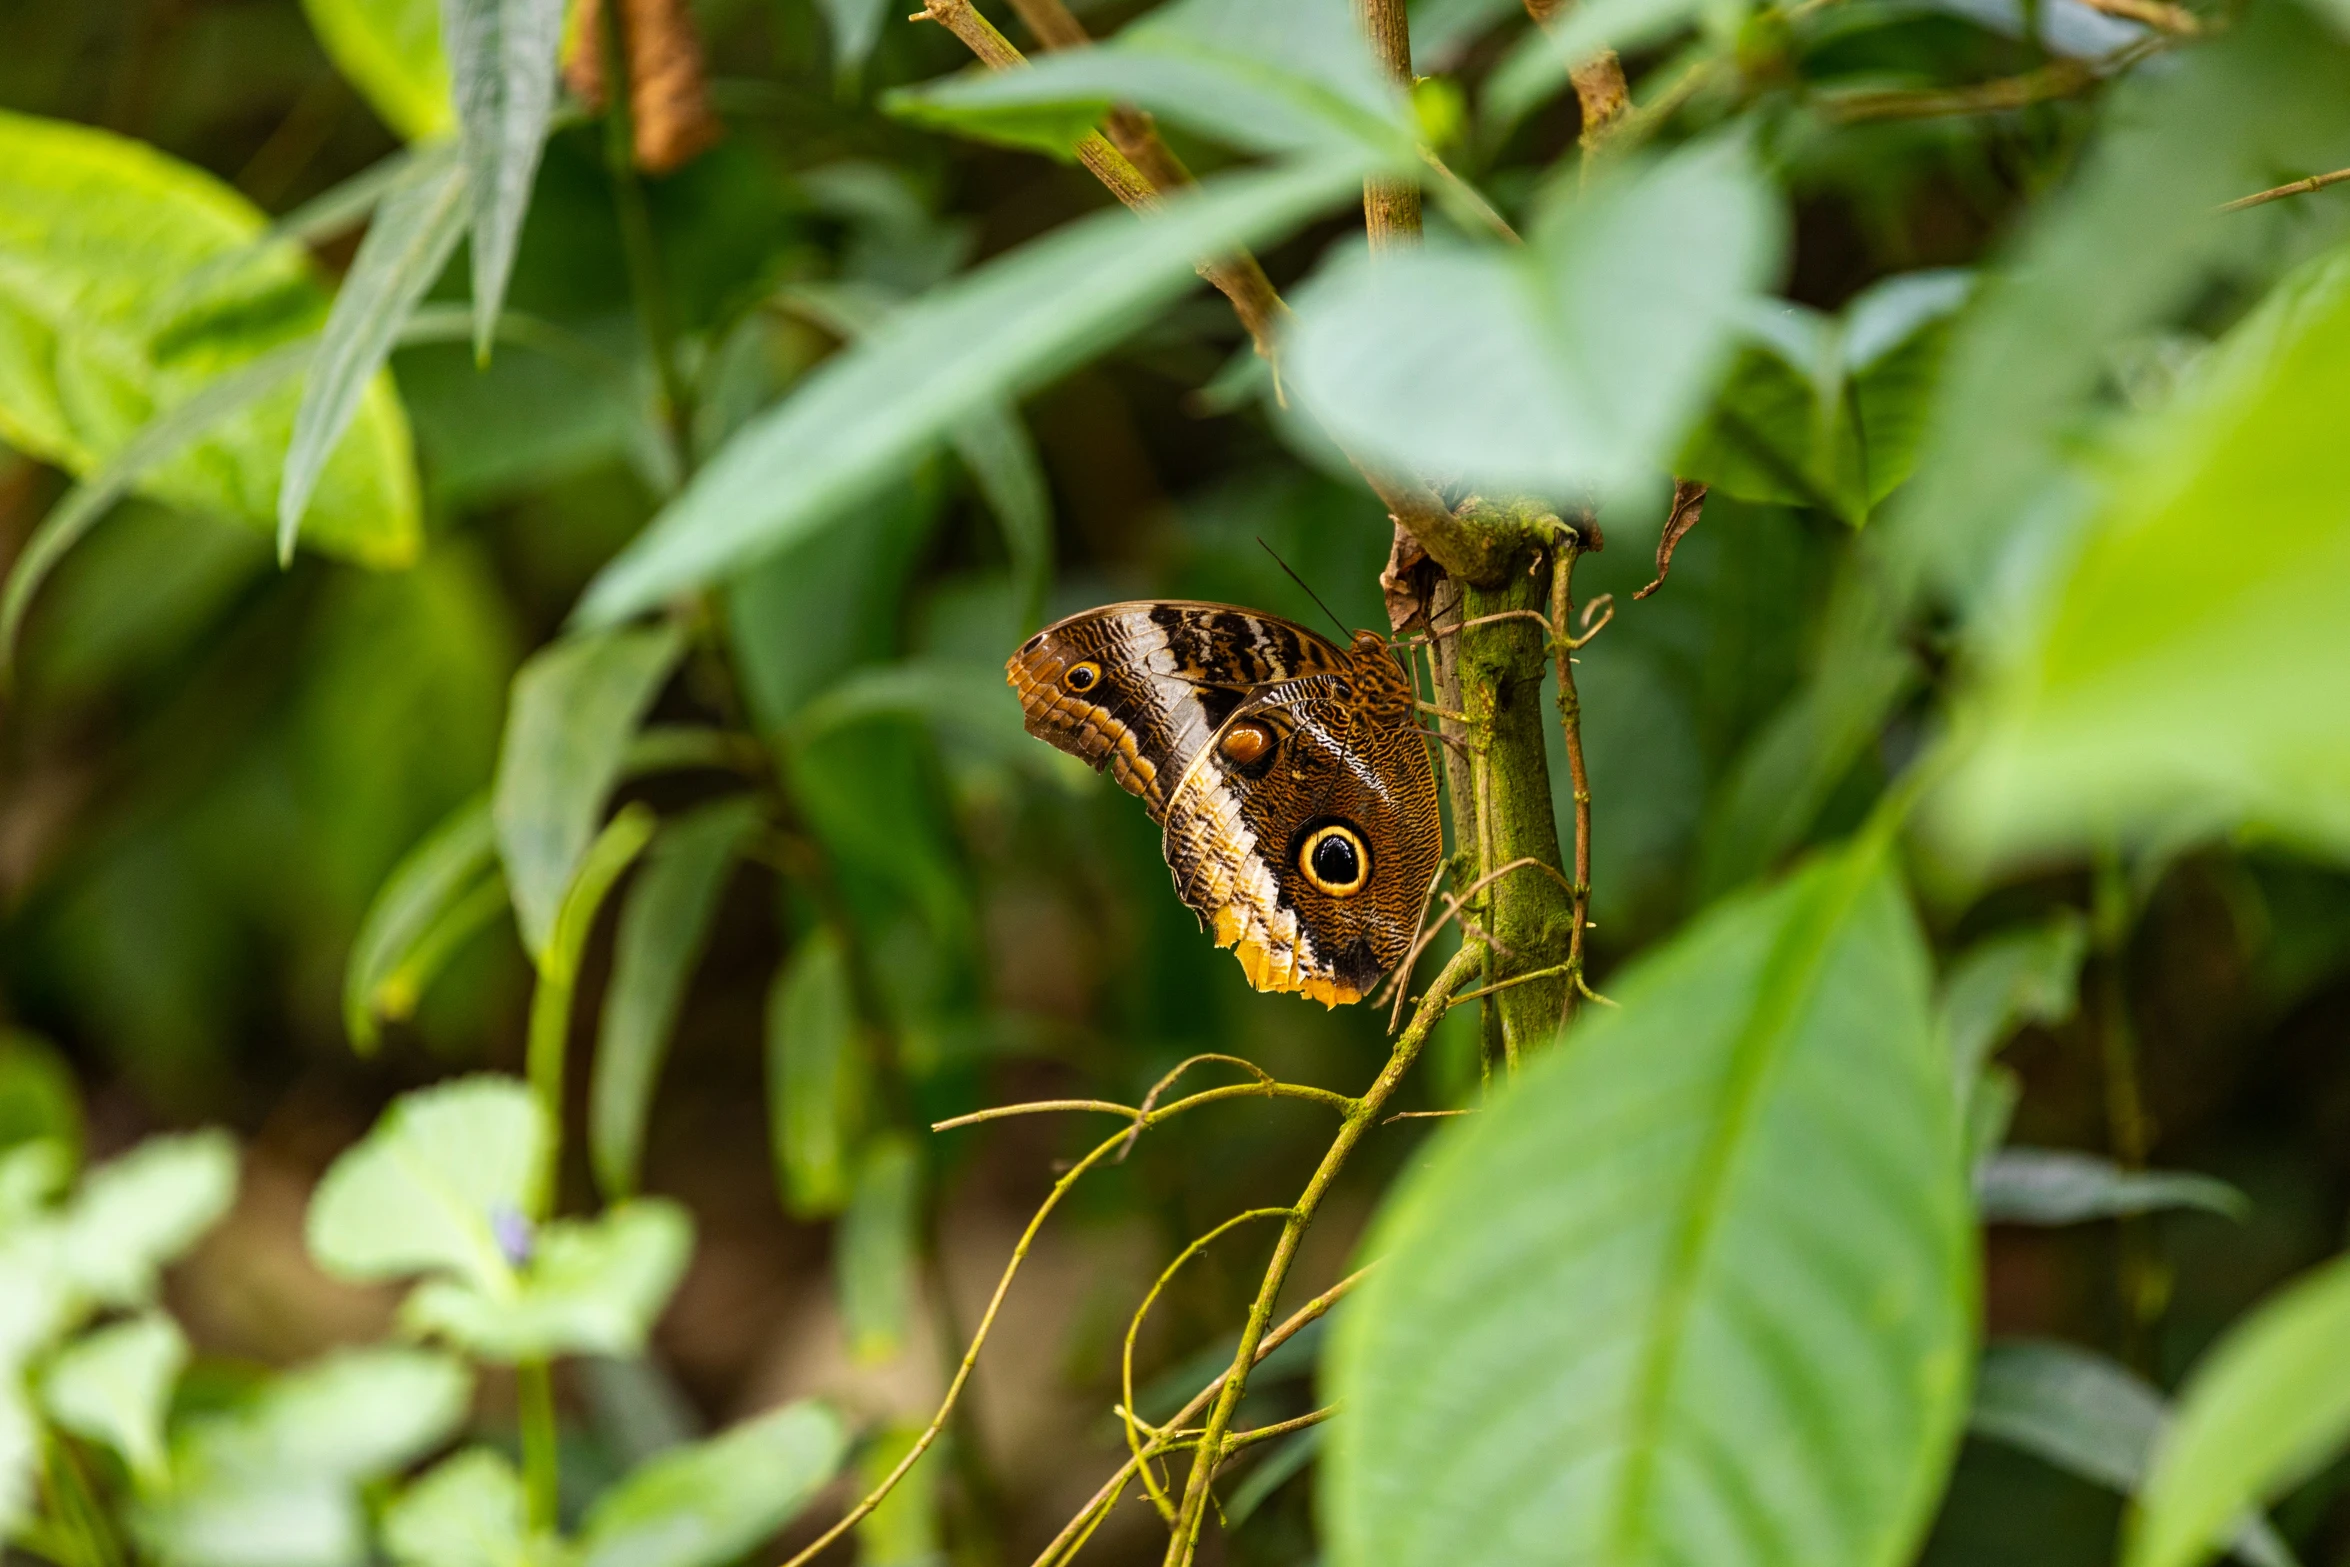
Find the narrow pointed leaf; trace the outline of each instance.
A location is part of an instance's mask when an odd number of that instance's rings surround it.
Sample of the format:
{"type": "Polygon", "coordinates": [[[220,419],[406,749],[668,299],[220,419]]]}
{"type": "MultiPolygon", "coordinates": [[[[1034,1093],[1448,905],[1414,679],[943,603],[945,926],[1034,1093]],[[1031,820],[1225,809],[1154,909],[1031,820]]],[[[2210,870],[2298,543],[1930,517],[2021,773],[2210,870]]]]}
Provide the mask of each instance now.
{"type": "Polygon", "coordinates": [[[1044,601],[1050,586],[1053,558],[1053,516],[1049,488],[1034,443],[1014,410],[997,408],[977,411],[959,423],[950,434],[955,453],[973,479],[1001,531],[1019,598],[1022,633],[1033,630],[1040,622],[1044,601]]]}
{"type": "Polygon", "coordinates": [[[622,910],[595,1055],[589,1122],[591,1160],[603,1195],[614,1200],[635,1194],[650,1105],[687,983],[699,959],[737,853],[760,819],[756,801],[739,797],[719,802],[663,826],[622,910]]]}
{"type": "Polygon", "coordinates": [[[346,968],[343,997],[346,1030],[357,1052],[371,1055],[380,1040],[379,1019],[407,1017],[432,975],[418,957],[446,957],[447,943],[436,953],[425,949],[451,912],[463,910],[470,895],[495,877],[496,849],[488,799],[477,798],[460,807],[403,858],[386,879],[364,917],[346,968]]]}
{"type": "Polygon", "coordinates": [[[441,0],[442,32],[457,112],[471,214],[471,249],[476,357],[487,361],[555,99],[558,51],[565,12],[564,0],[441,0]]]}
{"type": "Polygon", "coordinates": [[[854,1146],[863,1126],[865,1060],[845,956],[838,936],[825,929],[805,939],[778,975],[769,995],[766,1024],[770,1125],[778,1182],[788,1209],[799,1217],[819,1217],[840,1211],[851,1194],[854,1146]]]}
{"type": "Polygon", "coordinates": [[[854,1360],[876,1365],[894,1358],[905,1346],[917,1292],[922,1208],[922,1173],[919,1152],[903,1133],[891,1132],[870,1139],[859,1160],[854,1189],[840,1227],[837,1269],[842,1311],[854,1360]]]}
{"type": "Polygon", "coordinates": [[[613,818],[587,849],[558,912],[545,952],[541,954],[531,1003],[526,1050],[528,1076],[551,1120],[559,1124],[566,1101],[565,1086],[572,1008],[582,955],[607,896],[655,833],[658,819],[648,806],[633,802],[613,818]]]}
{"type": "Polygon", "coordinates": [[[544,957],[557,912],[596,829],[606,796],[621,772],[634,731],[683,649],[682,635],[672,626],[577,636],[541,650],[516,674],[493,792],[493,811],[498,843],[526,947],[536,960],[544,957]]]}
{"type": "Polygon", "coordinates": [[[281,561],[290,559],[319,476],[347,430],[412,311],[444,268],[465,228],[466,169],[452,154],[418,158],[381,202],[328,317],[295,419],[278,500],[278,542],[281,561]]]}
{"type": "Polygon", "coordinates": [[[1984,1222],[2060,1225],[2175,1208],[2192,1208],[2240,1220],[2249,1213],[2249,1200],[2233,1186],[2212,1177],[2177,1171],[2129,1171],[2104,1158],[2065,1150],[2011,1147],[1995,1152],[1975,1174],[1978,1209],[1984,1222]]]}
{"type": "Polygon", "coordinates": [[[1211,180],[1145,219],[1108,211],[1082,220],[932,292],[815,372],[780,407],[747,425],[660,516],[592,582],[576,615],[586,625],[607,625],[650,607],[674,592],[717,579],[847,516],[847,509],[900,477],[909,463],[973,410],[1014,400],[1111,344],[1196,280],[1196,260],[1275,237],[1356,187],[1360,167],[1348,162],[1315,162],[1211,180]]]}
{"type": "Polygon", "coordinates": [[[1480,1115],[1440,1135],[1437,1151],[1394,1196],[1368,1249],[1384,1259],[1334,1329],[1325,1391],[1345,1404],[1322,1461],[1323,1510],[1338,1567],[1530,1566],[1567,1561],[1889,1567],[1908,1559],[1931,1515],[1964,1416],[1974,1280],[1955,1097],[1928,1013],[1926,952],[1881,850],[1865,845],[1828,856],[1775,889],[1721,905],[1611,988],[1621,1008],[1593,1012],[1480,1115]]]}

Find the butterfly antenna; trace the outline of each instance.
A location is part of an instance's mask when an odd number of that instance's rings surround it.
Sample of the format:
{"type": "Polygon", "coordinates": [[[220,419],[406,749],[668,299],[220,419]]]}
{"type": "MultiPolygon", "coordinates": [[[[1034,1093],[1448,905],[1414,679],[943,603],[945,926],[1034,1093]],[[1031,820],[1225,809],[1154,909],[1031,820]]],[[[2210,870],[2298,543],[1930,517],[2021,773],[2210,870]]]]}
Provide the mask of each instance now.
{"type": "Polygon", "coordinates": [[[1257,541],[1282,569],[1323,611],[1337,628],[1342,642],[1350,639],[1352,634],[1336,614],[1305,581],[1262,537],[1258,536],[1257,541]]]}

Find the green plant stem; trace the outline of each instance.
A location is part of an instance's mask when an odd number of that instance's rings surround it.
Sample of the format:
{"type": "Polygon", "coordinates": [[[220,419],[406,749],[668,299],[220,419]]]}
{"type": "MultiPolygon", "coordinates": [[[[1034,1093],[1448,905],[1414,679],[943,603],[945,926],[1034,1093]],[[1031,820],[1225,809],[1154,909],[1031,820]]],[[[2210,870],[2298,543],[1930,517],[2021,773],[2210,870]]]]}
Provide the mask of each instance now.
{"type": "MultiPolygon", "coordinates": [[[[2135,910],[2127,871],[2116,855],[2102,854],[2097,862],[2092,929],[2097,952],[2094,1021],[2098,1042],[2110,1147],[2116,1163],[2127,1170],[2143,1170],[2151,1152],[2153,1132],[2141,1090],[2138,1044],[2127,993],[2126,952],[2135,910]]],[[[2116,1282],[2122,1314],[2121,1357],[2144,1374],[2155,1374],[2155,1334],[2169,1298],[2171,1281],[2158,1249],[2151,1215],[2133,1213],[2117,1220],[2116,1282]]]]}
{"type": "Polygon", "coordinates": [[[1209,1411],[1186,1482],[1184,1495],[1165,1559],[1166,1567],[1190,1567],[1208,1508],[1214,1475],[1225,1455],[1227,1436],[1303,1235],[1354,1148],[1368,1132],[1418,1056],[1453,991],[1482,964],[1483,942],[1467,940],[1430,986],[1378,1077],[1348,1110],[1333,1141],[1285,1220],[1242,1331],[1232,1364],[1209,1411]]]}
{"type": "Polygon", "coordinates": [[[550,1365],[542,1359],[517,1363],[515,1374],[518,1420],[528,1522],[534,1531],[551,1531],[557,1526],[560,1475],[557,1425],[550,1365]]]}
{"type": "Polygon", "coordinates": [[[1591,795],[1580,726],[1580,697],[1573,670],[1574,658],[1572,575],[1587,536],[1582,529],[1567,529],[1554,552],[1551,577],[1550,621],[1557,679],[1557,702],[1572,793],[1574,839],[1570,931],[1559,1017],[1562,1024],[1573,1015],[1577,985],[1582,981],[1591,889],[1591,795]]]}
{"type": "Polygon", "coordinates": [[[599,7],[599,46],[602,53],[606,103],[604,133],[606,163],[635,311],[661,391],[665,423],[681,475],[694,467],[691,392],[679,362],[677,329],[664,280],[657,241],[634,158],[634,136],[628,61],[619,3],[610,3],[599,7]]]}

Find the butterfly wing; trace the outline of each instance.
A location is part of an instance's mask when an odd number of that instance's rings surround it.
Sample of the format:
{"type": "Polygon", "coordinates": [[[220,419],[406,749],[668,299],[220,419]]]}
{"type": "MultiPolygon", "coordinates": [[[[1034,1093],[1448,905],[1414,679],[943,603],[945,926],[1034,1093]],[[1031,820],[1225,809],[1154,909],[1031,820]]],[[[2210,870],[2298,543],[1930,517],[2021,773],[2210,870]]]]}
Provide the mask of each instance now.
{"type": "Polygon", "coordinates": [[[1357,1000],[1402,959],[1417,932],[1422,906],[1443,852],[1434,771],[1413,717],[1412,694],[1381,640],[1365,632],[1342,674],[1314,675],[1262,688],[1238,706],[1180,780],[1165,817],[1163,847],[1179,892],[1223,945],[1233,947],[1255,989],[1299,993],[1332,1006],[1357,1000]]]}
{"type": "Polygon", "coordinates": [[[1007,663],[1007,678],[1021,700],[1027,732],[1110,773],[1122,787],[1142,798],[1153,820],[1163,822],[1172,787],[1226,718],[1256,689],[1273,683],[1344,668],[1348,654],[1312,631],[1283,620],[1230,606],[1182,601],[1145,601],[1109,605],[1064,620],[1032,636],[1007,663]]]}

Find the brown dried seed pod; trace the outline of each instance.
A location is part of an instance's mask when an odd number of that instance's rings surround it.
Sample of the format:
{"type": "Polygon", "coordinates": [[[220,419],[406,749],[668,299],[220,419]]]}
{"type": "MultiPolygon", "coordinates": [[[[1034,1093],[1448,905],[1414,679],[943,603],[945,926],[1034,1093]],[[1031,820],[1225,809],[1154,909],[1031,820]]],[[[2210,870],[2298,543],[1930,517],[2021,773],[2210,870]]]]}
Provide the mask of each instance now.
{"type": "MultiPolygon", "coordinates": [[[[634,162],[648,173],[666,173],[679,167],[718,141],[723,129],[709,108],[701,47],[686,0],[622,0],[621,21],[628,72],[634,162]]],[[[582,100],[599,109],[606,100],[601,42],[602,0],[582,0],[574,9],[564,65],[566,83],[582,100]]]]}

